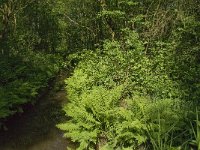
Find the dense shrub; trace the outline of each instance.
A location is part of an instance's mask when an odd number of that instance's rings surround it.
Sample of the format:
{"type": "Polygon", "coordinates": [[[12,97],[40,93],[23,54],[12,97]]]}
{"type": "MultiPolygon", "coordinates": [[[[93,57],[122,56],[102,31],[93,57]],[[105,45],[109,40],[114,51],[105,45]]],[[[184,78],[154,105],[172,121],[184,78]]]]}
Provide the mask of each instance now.
{"type": "Polygon", "coordinates": [[[180,139],[174,142],[174,139],[182,133],[185,124],[184,115],[187,114],[186,109],[183,109],[184,102],[179,100],[181,92],[177,82],[172,80],[169,76],[166,65],[169,58],[163,58],[163,53],[157,52],[150,56],[146,54],[143,44],[138,38],[137,32],[126,31],[125,41],[121,42],[113,41],[105,41],[103,49],[97,49],[95,52],[87,51],[78,59],[81,59],[72,76],[66,80],[67,86],[68,97],[71,102],[64,107],[67,116],[71,118],[68,122],[58,125],[59,128],[66,131],[65,136],[81,143],[79,149],[95,148],[99,147],[108,149],[125,148],[132,148],[136,149],[150,142],[149,148],[160,149],[169,149],[181,145],[180,139]]]}

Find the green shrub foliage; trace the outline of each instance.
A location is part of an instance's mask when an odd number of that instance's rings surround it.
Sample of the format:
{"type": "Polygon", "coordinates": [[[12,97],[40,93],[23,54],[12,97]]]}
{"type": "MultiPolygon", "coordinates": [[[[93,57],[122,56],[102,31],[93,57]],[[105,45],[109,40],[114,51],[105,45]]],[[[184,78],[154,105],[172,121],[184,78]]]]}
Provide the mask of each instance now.
{"type": "Polygon", "coordinates": [[[57,126],[62,130],[66,131],[65,136],[70,138],[75,142],[80,142],[80,149],[85,149],[90,148],[95,149],[100,148],[115,149],[119,148],[122,149],[129,148],[136,149],[144,145],[150,141],[154,149],[167,149],[175,145],[171,144],[171,138],[175,138],[174,134],[181,134],[180,130],[185,125],[184,121],[182,108],[183,102],[179,101],[181,92],[177,82],[172,80],[168,74],[166,64],[169,58],[163,58],[163,53],[156,53],[152,56],[146,55],[143,42],[139,40],[138,34],[136,32],[125,30],[124,39],[122,42],[112,41],[106,41],[103,46],[103,49],[98,49],[95,51],[86,51],[78,58],[81,60],[75,69],[72,76],[66,80],[68,96],[70,102],[64,108],[66,115],[70,117],[69,121],[57,126]]]}
{"type": "Polygon", "coordinates": [[[64,40],[63,37],[64,33],[62,33],[64,26],[61,22],[61,18],[56,16],[59,12],[55,9],[59,7],[59,3],[49,3],[53,1],[26,1],[22,0],[18,1],[12,0],[4,0],[0,2],[0,74],[0,122],[4,121],[10,116],[18,112],[23,112],[23,105],[30,103],[34,103],[37,98],[48,85],[48,82],[56,76],[60,69],[60,65],[63,59],[63,50],[64,52],[63,44],[64,40]]]}
{"type": "Polygon", "coordinates": [[[120,149],[145,149],[166,150],[199,148],[199,122],[200,72],[200,0],[194,0],[102,0],[33,0],[29,1],[23,0],[0,0],[0,7],[0,124],[10,116],[23,110],[23,105],[34,102],[44,88],[48,86],[48,82],[58,73],[62,66],[73,68],[73,73],[66,81],[66,87],[69,103],[63,107],[69,120],[57,127],[65,131],[65,136],[79,143],[79,149],[120,149]]]}

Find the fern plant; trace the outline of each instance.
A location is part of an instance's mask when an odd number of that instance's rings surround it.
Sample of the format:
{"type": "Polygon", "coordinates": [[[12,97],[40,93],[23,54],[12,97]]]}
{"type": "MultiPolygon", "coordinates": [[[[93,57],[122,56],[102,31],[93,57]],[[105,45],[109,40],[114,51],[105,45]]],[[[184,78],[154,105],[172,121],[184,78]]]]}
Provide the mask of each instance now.
{"type": "Polygon", "coordinates": [[[104,147],[107,143],[111,148],[124,147],[128,147],[130,146],[135,147],[145,142],[146,141],[145,130],[146,129],[145,124],[135,117],[132,111],[121,106],[121,101],[123,90],[123,84],[112,89],[106,89],[100,86],[98,87],[94,87],[79,96],[79,101],[74,102],[70,102],[64,109],[67,115],[71,117],[71,118],[68,122],[58,125],[58,129],[59,128],[66,131],[65,136],[71,138],[75,143],[75,141],[80,143],[79,150],[98,147],[104,147]]]}

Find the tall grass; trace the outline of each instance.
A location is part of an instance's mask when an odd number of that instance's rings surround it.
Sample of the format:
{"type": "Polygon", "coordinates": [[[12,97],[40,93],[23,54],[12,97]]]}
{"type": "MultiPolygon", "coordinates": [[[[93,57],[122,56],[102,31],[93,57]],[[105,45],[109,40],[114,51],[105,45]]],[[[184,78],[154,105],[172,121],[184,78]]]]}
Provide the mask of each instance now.
{"type": "Polygon", "coordinates": [[[199,113],[198,115],[199,112],[197,108],[196,109],[196,117],[195,124],[194,124],[191,122],[190,121],[191,125],[191,129],[194,136],[194,138],[195,139],[191,140],[190,145],[191,145],[199,150],[200,150],[200,128],[199,113]]]}

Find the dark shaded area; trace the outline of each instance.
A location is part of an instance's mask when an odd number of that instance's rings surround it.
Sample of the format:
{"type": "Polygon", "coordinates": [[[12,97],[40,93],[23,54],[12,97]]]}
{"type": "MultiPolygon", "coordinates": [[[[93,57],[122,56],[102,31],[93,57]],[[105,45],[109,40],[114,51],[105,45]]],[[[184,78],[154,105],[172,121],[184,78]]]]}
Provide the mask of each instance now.
{"type": "MultiPolygon", "coordinates": [[[[43,150],[48,149],[48,150],[57,148],[55,149],[64,150],[68,146],[69,142],[61,136],[64,134],[55,127],[57,123],[64,121],[64,113],[62,110],[62,102],[66,101],[66,97],[64,89],[57,89],[62,87],[62,85],[56,85],[47,92],[42,96],[38,100],[35,105],[27,104],[24,108],[24,113],[17,114],[12,117],[5,123],[6,127],[6,131],[1,130],[0,135],[0,149],[3,150],[11,149],[12,150],[25,150],[30,149],[30,150],[34,149],[43,150]]],[[[56,83],[63,84],[63,81],[57,81],[56,83]]]]}

